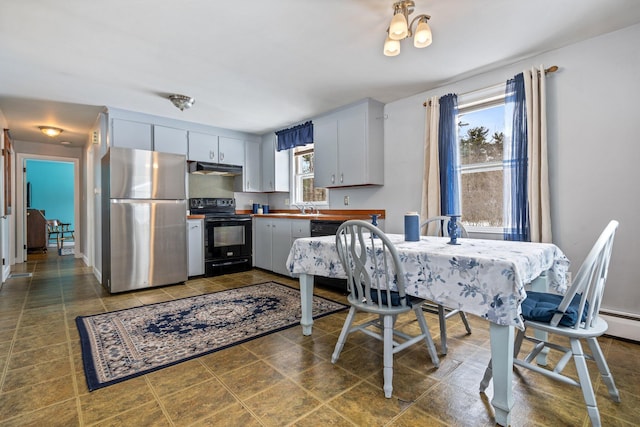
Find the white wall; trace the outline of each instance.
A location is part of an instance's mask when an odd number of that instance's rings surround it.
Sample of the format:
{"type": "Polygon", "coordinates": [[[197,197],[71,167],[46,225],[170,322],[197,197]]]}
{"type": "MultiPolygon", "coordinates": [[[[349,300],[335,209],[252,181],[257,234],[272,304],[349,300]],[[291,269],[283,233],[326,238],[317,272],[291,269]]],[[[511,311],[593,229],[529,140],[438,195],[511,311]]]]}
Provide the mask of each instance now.
{"type": "Polygon", "coordinates": [[[429,96],[468,92],[497,84],[534,65],[559,66],[559,71],[548,75],[548,130],[553,240],[573,262],[574,273],[609,220],[616,219],[621,223],[615,242],[610,273],[603,305],[605,309],[640,315],[640,288],[635,267],[639,253],[640,227],[638,219],[640,211],[640,192],[636,186],[640,179],[640,146],[637,98],[640,93],[640,24],[625,29],[557,50],[510,66],[385,105],[385,186],[377,188],[359,188],[330,190],[331,208],[341,208],[343,195],[350,195],[351,209],[386,208],[386,232],[402,233],[404,212],[411,210],[419,212],[423,169],[424,109],[422,104],[429,96]]]}

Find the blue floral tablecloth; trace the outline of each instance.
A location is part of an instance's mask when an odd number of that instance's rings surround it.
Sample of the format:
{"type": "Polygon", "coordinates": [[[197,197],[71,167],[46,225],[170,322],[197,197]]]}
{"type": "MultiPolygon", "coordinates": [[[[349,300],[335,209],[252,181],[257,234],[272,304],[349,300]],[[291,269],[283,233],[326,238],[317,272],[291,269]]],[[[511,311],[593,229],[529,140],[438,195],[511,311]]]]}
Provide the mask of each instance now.
{"type": "MultiPolygon", "coordinates": [[[[521,303],[526,297],[525,286],[546,272],[549,290],[563,294],[567,287],[566,277],[570,262],[561,250],[553,244],[476,239],[458,239],[459,245],[448,245],[449,238],[424,236],[417,242],[405,242],[404,235],[387,234],[397,250],[406,275],[407,293],[480,316],[492,322],[502,325],[511,325],[522,329],[521,303]]],[[[291,273],[338,278],[346,278],[336,250],[335,235],[297,239],[292,246],[286,265],[291,273]]]]}

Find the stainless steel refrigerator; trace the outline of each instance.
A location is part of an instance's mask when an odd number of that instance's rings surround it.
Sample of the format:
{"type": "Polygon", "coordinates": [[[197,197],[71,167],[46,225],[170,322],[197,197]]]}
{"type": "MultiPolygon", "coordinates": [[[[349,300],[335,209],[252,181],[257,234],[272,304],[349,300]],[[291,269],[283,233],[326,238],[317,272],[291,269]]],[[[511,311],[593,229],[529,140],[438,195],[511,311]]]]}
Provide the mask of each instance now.
{"type": "Polygon", "coordinates": [[[102,179],[102,283],[109,292],[114,293],[187,281],[187,247],[186,224],[187,203],[185,193],[186,157],[181,155],[123,148],[111,147],[102,159],[101,169],[102,179]]]}

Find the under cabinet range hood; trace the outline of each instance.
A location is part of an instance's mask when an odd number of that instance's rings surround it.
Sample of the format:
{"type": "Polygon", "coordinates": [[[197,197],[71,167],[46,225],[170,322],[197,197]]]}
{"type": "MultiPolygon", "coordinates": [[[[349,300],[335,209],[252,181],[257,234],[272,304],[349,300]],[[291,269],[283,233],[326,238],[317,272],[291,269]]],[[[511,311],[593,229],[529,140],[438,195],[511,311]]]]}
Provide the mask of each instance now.
{"type": "Polygon", "coordinates": [[[190,174],[210,175],[229,176],[233,176],[242,175],[242,166],[224,164],[203,162],[195,161],[189,162],[188,170],[190,174]]]}

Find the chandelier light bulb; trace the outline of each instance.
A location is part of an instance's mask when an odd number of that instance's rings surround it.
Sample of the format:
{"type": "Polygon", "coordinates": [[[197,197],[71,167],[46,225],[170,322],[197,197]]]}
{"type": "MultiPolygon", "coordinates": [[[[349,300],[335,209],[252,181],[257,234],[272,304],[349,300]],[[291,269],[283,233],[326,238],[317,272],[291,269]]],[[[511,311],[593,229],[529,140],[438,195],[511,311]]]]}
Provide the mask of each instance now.
{"type": "Polygon", "coordinates": [[[393,40],[402,40],[408,36],[408,26],[407,21],[403,13],[399,12],[394,15],[391,21],[389,28],[389,37],[393,40]]]}
{"type": "Polygon", "coordinates": [[[414,47],[419,48],[423,48],[429,46],[432,42],[432,35],[431,30],[426,19],[421,19],[418,24],[414,37],[414,47]]]}
{"type": "Polygon", "coordinates": [[[395,56],[399,55],[400,51],[400,41],[398,40],[394,40],[388,37],[387,38],[385,42],[383,52],[385,56],[395,56]]]}

